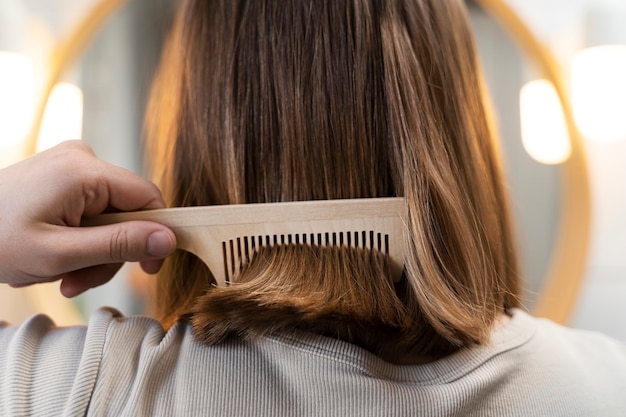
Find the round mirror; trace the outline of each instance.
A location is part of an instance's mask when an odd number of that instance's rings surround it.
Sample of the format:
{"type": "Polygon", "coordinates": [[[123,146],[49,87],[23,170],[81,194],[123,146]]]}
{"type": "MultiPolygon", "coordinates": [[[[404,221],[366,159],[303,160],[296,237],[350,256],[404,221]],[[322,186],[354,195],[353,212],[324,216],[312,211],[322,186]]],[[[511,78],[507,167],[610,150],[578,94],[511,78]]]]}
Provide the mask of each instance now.
{"type": "MultiPolygon", "coordinates": [[[[512,206],[517,223],[526,292],[524,301],[526,306],[540,315],[562,322],[566,320],[578,290],[585,260],[589,220],[587,180],[582,149],[577,144],[577,133],[569,117],[569,106],[549,57],[536,53],[538,44],[523,25],[500,0],[481,0],[468,3],[482,60],[497,116],[505,167],[512,197],[512,206]],[[561,95],[572,142],[572,156],[562,165],[544,165],[530,158],[522,146],[520,131],[519,95],[521,86],[537,74],[551,78],[561,95]],[[578,235],[577,242],[570,241],[573,234],[578,235]]],[[[142,173],[142,124],[146,100],[165,34],[171,24],[176,0],[155,0],[148,2],[116,0],[105,0],[76,32],[85,48],[78,42],[62,45],[61,57],[51,78],[48,95],[62,73],[61,79],[75,84],[82,89],[84,99],[82,136],[94,149],[100,158],[142,173]]],[[[124,279],[119,279],[84,296],[80,302],[90,306],[84,309],[88,314],[95,306],[105,304],[117,306],[127,314],[141,312],[137,299],[130,296],[124,279]]]]}

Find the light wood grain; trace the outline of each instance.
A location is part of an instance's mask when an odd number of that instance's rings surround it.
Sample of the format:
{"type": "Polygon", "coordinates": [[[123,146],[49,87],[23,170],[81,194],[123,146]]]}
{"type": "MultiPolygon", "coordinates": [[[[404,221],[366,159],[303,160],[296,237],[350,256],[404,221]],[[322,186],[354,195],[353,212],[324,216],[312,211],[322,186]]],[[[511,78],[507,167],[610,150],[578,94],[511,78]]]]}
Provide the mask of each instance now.
{"type": "Polygon", "coordinates": [[[370,199],[336,200],[196,207],[191,207],[108,214],[85,220],[83,226],[96,226],[135,220],[153,221],[168,226],[176,233],[178,247],[196,255],[208,266],[216,279],[218,286],[225,286],[236,270],[247,261],[252,249],[251,238],[256,238],[254,247],[258,249],[258,242],[274,242],[275,235],[278,242],[287,241],[290,235],[294,241],[311,244],[311,238],[320,235],[322,240],[315,243],[324,245],[339,244],[339,235],[345,246],[356,246],[384,251],[386,241],[392,274],[395,281],[400,279],[404,263],[404,238],[406,205],[404,198],[376,198],[370,199]],[[348,235],[355,236],[360,236],[359,241],[352,237],[348,241],[348,235]],[[382,247],[378,246],[382,239],[382,247]]]}

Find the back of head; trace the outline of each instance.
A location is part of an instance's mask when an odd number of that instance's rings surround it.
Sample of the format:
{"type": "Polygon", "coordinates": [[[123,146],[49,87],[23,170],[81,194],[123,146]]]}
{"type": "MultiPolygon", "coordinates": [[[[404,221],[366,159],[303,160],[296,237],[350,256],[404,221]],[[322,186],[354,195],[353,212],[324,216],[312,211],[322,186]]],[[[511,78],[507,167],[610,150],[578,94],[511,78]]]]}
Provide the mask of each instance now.
{"type": "Polygon", "coordinates": [[[394,286],[377,261],[359,262],[362,254],[316,248],[278,247],[263,254],[263,260],[242,271],[238,282],[226,288],[213,288],[211,274],[195,257],[181,252],[173,257],[157,281],[157,313],[166,324],[191,312],[197,335],[212,344],[232,332],[251,336],[279,329],[302,328],[346,339],[378,352],[400,348],[427,357],[439,357],[463,346],[483,343],[496,316],[517,305],[518,281],[516,260],[503,181],[482,94],[482,83],[466,14],[462,0],[377,1],[373,0],[299,1],[293,0],[186,0],[181,10],[164,57],[149,112],[153,168],[171,206],[186,206],[325,199],[404,196],[408,211],[405,271],[402,281],[394,286]]]}

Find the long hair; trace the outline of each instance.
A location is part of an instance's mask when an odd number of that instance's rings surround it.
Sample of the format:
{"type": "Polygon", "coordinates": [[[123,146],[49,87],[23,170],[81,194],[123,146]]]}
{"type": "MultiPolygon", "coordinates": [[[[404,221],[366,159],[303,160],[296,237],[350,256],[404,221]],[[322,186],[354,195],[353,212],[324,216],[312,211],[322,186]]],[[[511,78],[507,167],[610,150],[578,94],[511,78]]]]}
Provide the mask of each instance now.
{"type": "Polygon", "coordinates": [[[461,347],[485,343],[495,318],[518,304],[519,282],[507,197],[483,94],[483,84],[466,12],[462,0],[332,0],[185,0],[165,51],[148,114],[152,168],[170,206],[189,206],[325,199],[404,196],[408,208],[404,277],[394,286],[376,256],[352,251],[290,245],[265,249],[227,288],[214,288],[211,272],[194,256],[180,251],[170,258],[157,278],[155,312],[166,326],[183,316],[190,317],[197,337],[207,343],[217,343],[233,332],[247,337],[296,328],[314,331],[353,342],[378,353],[401,350],[436,359],[461,347]]]}

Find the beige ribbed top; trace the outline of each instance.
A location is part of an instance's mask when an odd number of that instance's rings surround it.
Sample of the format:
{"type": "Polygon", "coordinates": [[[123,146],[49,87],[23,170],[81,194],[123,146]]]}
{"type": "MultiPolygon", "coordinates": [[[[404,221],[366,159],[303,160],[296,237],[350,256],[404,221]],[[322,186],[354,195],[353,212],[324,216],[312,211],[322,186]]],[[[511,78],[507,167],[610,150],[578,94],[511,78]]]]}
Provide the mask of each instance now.
{"type": "Polygon", "coordinates": [[[508,324],[493,333],[491,345],[463,351],[433,363],[414,366],[392,365],[353,345],[326,337],[300,332],[289,335],[277,335],[250,342],[232,338],[219,346],[206,347],[194,341],[188,325],[180,322],[165,334],[158,322],[144,317],[123,317],[113,310],[101,309],[94,314],[87,328],[57,328],[44,316],[34,317],[20,327],[0,326],[0,416],[332,416],[622,416],[626,416],[626,347],[602,335],[564,328],[547,321],[534,319],[518,309],[508,324]]]}

